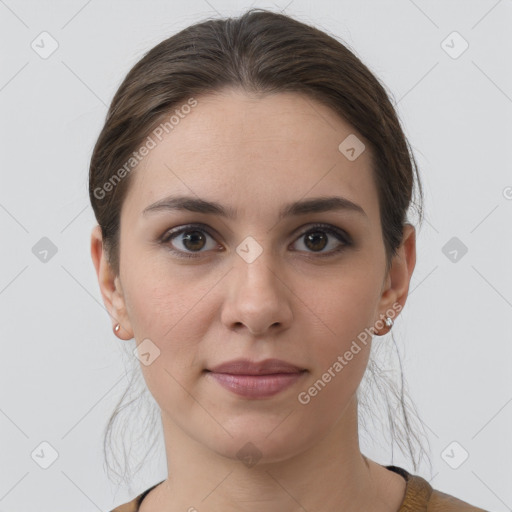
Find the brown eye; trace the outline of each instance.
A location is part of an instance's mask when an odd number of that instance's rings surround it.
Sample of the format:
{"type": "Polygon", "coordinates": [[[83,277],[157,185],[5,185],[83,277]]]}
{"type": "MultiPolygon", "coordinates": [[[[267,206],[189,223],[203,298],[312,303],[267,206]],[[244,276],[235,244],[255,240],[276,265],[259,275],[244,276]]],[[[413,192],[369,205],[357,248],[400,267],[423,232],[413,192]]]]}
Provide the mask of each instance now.
{"type": "Polygon", "coordinates": [[[215,249],[218,245],[210,234],[204,229],[193,226],[187,226],[171,231],[164,235],[161,241],[162,244],[170,246],[169,250],[178,257],[198,257],[207,250],[211,249],[215,249]]]}
{"type": "Polygon", "coordinates": [[[305,236],[305,245],[310,249],[314,251],[319,251],[325,248],[328,242],[328,237],[321,231],[317,231],[309,233],[305,236]]]}
{"type": "Polygon", "coordinates": [[[343,231],[333,226],[321,224],[315,226],[302,234],[297,240],[295,244],[302,240],[305,248],[305,251],[319,256],[328,256],[336,254],[352,244],[350,237],[343,231]]]}
{"type": "Polygon", "coordinates": [[[206,242],[206,238],[202,232],[198,231],[190,231],[185,233],[181,241],[185,248],[192,251],[198,251],[204,247],[206,242]]]}

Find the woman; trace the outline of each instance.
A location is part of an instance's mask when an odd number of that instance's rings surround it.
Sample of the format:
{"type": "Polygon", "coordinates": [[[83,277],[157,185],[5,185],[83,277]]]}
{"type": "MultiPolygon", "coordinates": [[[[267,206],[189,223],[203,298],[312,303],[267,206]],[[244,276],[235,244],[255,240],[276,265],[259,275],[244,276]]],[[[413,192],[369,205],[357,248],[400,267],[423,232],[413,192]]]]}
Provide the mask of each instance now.
{"type": "Polygon", "coordinates": [[[416,258],[415,228],[407,219],[416,177],[416,165],[389,98],[379,82],[351,51],[327,34],[281,14],[255,9],[236,19],[208,21],[189,27],[156,46],[131,70],[115,95],[91,160],[89,191],[98,224],[92,232],[91,251],[103,299],[111,315],[115,334],[123,340],[135,339],[145,383],[160,408],[169,477],[115,511],[315,510],[328,511],[482,510],[432,488],[426,480],[397,466],[381,466],[360,453],[358,435],[358,389],[368,364],[373,337],[387,334],[405,304],[416,258]]]}

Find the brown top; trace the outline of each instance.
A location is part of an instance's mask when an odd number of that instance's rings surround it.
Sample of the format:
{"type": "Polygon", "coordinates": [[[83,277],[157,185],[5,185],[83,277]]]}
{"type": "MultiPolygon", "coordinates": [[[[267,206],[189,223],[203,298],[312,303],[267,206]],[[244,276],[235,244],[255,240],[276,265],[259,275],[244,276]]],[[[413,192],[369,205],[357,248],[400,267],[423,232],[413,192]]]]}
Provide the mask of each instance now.
{"type": "MultiPolygon", "coordinates": [[[[393,471],[404,477],[407,483],[404,498],[398,512],[489,512],[471,505],[454,497],[434,489],[425,479],[417,475],[412,475],[402,468],[397,466],[384,466],[389,470],[393,471]]],[[[110,512],[138,512],[141,502],[151,490],[161,483],[161,481],[139,495],[131,501],[115,508],[110,512]]]]}

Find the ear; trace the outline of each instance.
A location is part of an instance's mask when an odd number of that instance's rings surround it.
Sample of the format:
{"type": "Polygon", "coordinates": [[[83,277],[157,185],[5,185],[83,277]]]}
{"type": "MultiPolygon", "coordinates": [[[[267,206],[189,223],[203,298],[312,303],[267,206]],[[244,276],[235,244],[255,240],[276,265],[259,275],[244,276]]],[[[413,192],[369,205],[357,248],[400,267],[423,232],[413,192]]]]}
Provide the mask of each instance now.
{"type": "Polygon", "coordinates": [[[91,235],[91,256],[95,268],[102,297],[105,305],[111,317],[113,324],[113,328],[119,322],[120,328],[116,335],[123,340],[128,340],[134,337],[130,321],[126,310],[126,306],[119,277],[115,275],[108,261],[104,250],[101,229],[97,224],[93,229],[91,235]]]}
{"type": "Polygon", "coordinates": [[[385,312],[389,310],[401,311],[404,306],[407,299],[411,277],[416,263],[416,232],[414,227],[410,224],[405,224],[403,231],[403,241],[392,260],[391,265],[383,285],[382,294],[379,306],[380,319],[387,316],[385,312]]]}

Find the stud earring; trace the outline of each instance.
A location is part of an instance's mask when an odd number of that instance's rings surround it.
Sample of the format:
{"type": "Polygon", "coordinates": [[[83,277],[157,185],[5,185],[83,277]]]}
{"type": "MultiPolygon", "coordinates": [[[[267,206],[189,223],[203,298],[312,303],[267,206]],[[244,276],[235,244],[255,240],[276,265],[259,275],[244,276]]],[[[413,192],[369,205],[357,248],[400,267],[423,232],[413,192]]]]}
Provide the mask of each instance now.
{"type": "Polygon", "coordinates": [[[117,323],[114,328],[114,332],[117,333],[118,333],[120,329],[120,325],[121,324],[117,323]]]}
{"type": "Polygon", "coordinates": [[[385,332],[380,332],[380,329],[375,332],[376,335],[381,336],[387,333],[391,330],[392,327],[394,322],[393,322],[392,318],[388,317],[387,316],[384,320],[385,328],[385,332]]]}

